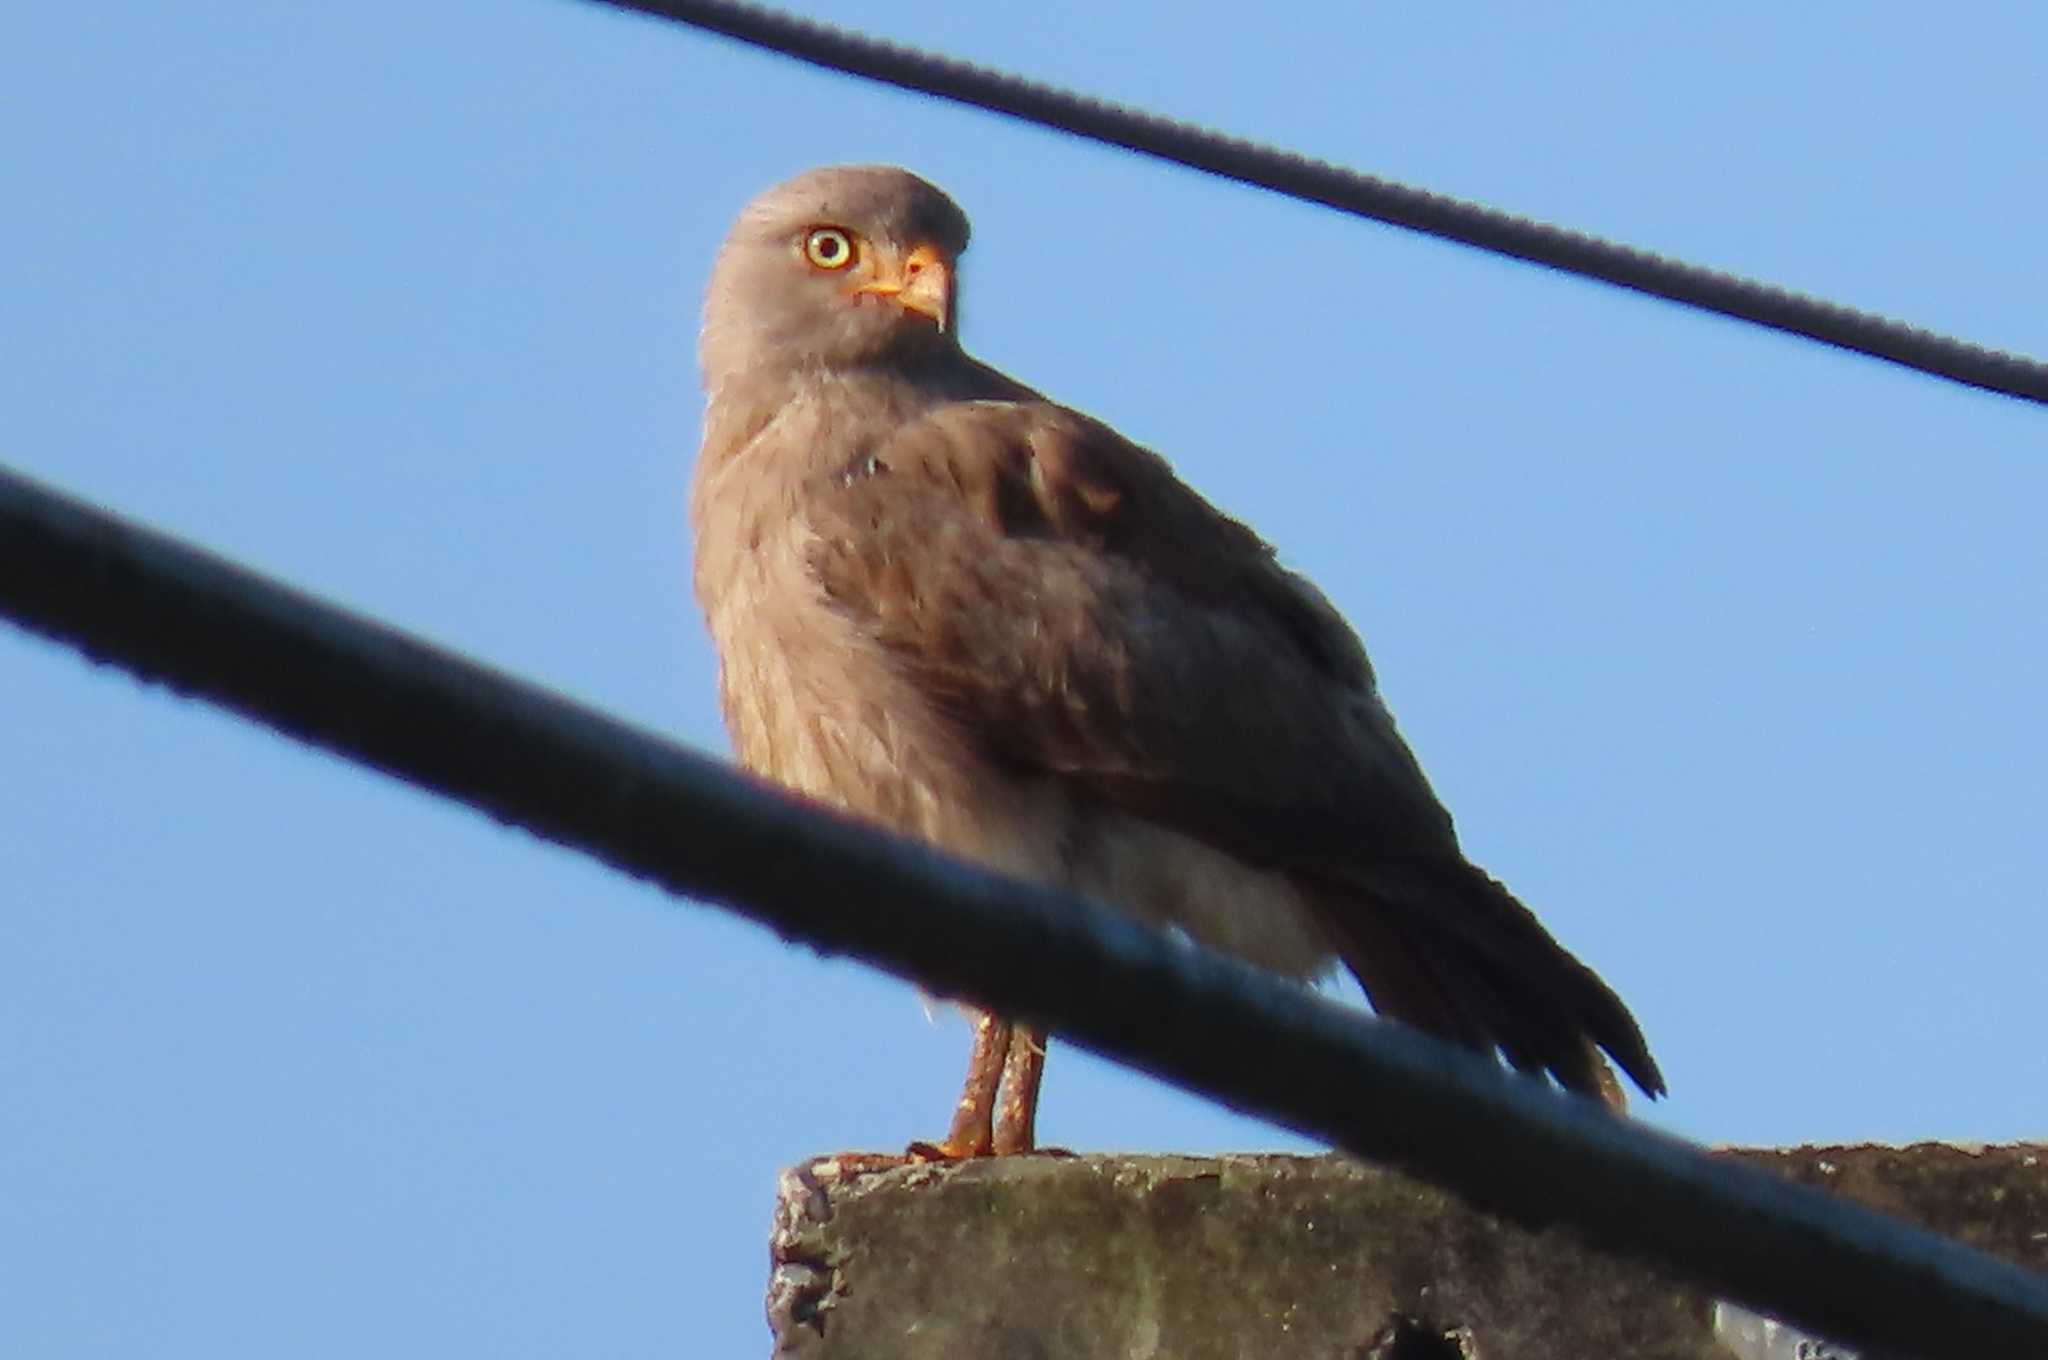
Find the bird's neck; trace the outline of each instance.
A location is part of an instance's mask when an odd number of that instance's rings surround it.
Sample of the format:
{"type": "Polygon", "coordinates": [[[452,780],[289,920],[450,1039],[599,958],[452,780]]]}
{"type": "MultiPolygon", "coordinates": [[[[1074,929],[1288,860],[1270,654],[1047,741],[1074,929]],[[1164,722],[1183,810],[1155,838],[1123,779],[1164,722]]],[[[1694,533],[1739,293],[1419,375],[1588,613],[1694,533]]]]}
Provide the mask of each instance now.
{"type": "Polygon", "coordinates": [[[710,379],[704,426],[703,451],[739,452],[795,406],[829,396],[829,409],[844,413],[856,425],[867,415],[894,425],[947,401],[998,395],[974,380],[983,368],[956,350],[947,355],[935,355],[927,362],[905,363],[900,359],[851,364],[760,366],[710,379]]]}

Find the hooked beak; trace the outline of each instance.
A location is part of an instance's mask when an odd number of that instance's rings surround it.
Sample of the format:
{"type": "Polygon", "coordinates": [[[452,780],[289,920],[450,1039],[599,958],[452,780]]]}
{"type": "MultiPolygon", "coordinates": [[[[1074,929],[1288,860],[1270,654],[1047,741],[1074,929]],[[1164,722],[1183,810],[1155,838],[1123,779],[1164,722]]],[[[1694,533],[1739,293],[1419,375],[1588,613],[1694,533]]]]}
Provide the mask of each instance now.
{"type": "Polygon", "coordinates": [[[874,295],[892,300],[900,307],[930,319],[943,331],[947,328],[951,307],[951,270],[943,254],[931,245],[918,245],[899,261],[888,253],[877,251],[875,276],[851,290],[854,295],[874,295]]]}

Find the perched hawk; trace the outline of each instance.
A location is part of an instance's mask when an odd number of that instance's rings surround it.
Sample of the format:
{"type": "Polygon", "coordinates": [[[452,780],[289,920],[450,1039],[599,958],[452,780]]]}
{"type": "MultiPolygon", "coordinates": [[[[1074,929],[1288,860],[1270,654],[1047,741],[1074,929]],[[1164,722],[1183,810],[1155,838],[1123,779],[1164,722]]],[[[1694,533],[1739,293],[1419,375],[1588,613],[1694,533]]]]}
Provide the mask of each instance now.
{"type": "MultiPolygon", "coordinates": [[[[956,265],[970,233],[962,211],[932,184],[895,167],[839,167],[809,171],[746,206],[716,259],[700,346],[708,409],[692,493],[696,589],[720,658],[722,708],[741,762],[756,772],[993,869],[1074,890],[1286,974],[1311,978],[1341,959],[1382,1013],[1617,1104],[1621,1095],[1601,1049],[1652,1095],[1663,1081],[1627,1008],[1498,883],[1463,857],[1451,823],[1383,706],[1359,640],[1314,585],[1278,565],[1268,544],[1184,485],[1161,457],[969,357],[957,337],[956,265]]],[[[1045,1035],[981,1014],[964,1091],[939,1156],[1030,1150],[1045,1035]]]]}

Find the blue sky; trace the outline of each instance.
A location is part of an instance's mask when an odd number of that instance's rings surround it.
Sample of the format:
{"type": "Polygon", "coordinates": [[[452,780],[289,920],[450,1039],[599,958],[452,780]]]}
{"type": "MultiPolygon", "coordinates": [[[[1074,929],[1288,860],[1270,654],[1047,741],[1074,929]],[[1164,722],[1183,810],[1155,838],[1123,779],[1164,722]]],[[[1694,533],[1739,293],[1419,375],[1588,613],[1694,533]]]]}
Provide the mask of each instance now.
{"type": "MultiPolygon", "coordinates": [[[[2039,1137],[2048,674],[2048,413],[567,0],[369,0],[348,6],[113,0],[90,8],[13,5],[0,22],[0,459],[288,580],[708,748],[720,749],[711,658],[688,593],[683,494],[697,438],[695,315],[714,246],[746,197],[801,167],[844,160],[904,162],[950,189],[974,218],[964,328],[978,354],[1158,448],[1321,583],[1367,638],[1391,703],[1478,858],[1631,1000],[1673,1085],[1647,1119],[1710,1143],[2039,1137]]],[[[755,1355],[775,1170],[815,1152],[896,1146],[942,1129],[966,1035],[897,982],[831,962],[373,775],[0,628],[0,1280],[0,1354],[755,1355]]],[[[1579,6],[1297,6],[1054,4],[815,13],[2037,355],[2048,352],[2039,73],[2048,17],[2037,5],[1579,6]]],[[[1042,1132],[1075,1149],[1174,1151],[1307,1146],[1067,1050],[1054,1052],[1042,1132]]]]}

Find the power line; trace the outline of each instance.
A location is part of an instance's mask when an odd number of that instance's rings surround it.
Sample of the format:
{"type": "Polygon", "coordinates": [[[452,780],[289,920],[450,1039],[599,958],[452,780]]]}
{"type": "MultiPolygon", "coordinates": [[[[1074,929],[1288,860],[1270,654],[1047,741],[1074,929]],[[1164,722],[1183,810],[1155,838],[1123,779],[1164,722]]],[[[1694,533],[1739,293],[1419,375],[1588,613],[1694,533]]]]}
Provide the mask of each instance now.
{"type": "Polygon", "coordinates": [[[595,0],[613,7],[676,21],[818,65],[995,112],[1351,213],[1808,338],[1970,386],[2048,405],[2048,363],[1943,335],[1867,312],[1378,177],[978,65],[735,0],[595,0]]]}
{"type": "Polygon", "coordinates": [[[1450,1187],[1481,1207],[1528,1224],[1567,1222],[1595,1243],[1672,1268],[1743,1304],[1843,1341],[1911,1355],[2048,1354],[2048,1283],[2003,1262],[1627,1122],[1407,1028],[1373,1020],[1242,963],[1147,930],[1052,891],[1001,879],[791,797],[655,735],[0,469],[0,612],[87,655],[462,802],[672,891],[715,902],[828,954],[848,954],[934,990],[1049,1024],[1073,1042],[1236,1107],[1450,1187]]]}

